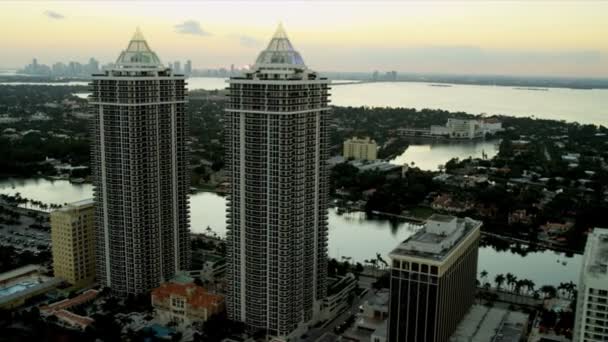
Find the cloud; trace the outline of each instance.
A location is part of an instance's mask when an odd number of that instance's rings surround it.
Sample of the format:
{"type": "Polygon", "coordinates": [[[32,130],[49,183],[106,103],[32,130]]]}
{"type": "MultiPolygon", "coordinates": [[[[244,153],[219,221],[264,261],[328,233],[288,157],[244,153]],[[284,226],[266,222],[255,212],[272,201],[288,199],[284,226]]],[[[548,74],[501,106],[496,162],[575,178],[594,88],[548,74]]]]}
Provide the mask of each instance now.
{"type": "Polygon", "coordinates": [[[64,19],[65,17],[65,16],[57,12],[51,11],[52,10],[48,10],[44,12],[44,15],[51,19],[55,19],[57,20],[64,19]]]}
{"type": "Polygon", "coordinates": [[[263,45],[263,41],[255,37],[244,34],[239,34],[233,33],[225,36],[226,38],[234,41],[238,41],[241,46],[248,48],[257,48],[262,46],[263,45]]]}
{"type": "Polygon", "coordinates": [[[199,22],[194,20],[188,20],[174,26],[176,32],[183,34],[189,34],[201,36],[208,36],[212,34],[206,31],[201,27],[199,22]]]}

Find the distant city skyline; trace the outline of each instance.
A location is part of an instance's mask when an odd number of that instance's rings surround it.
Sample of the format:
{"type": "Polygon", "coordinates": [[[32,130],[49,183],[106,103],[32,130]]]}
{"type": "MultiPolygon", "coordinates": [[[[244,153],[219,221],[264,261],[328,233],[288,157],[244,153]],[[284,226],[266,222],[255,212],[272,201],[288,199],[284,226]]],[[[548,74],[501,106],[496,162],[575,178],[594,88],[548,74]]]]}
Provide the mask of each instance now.
{"type": "Polygon", "coordinates": [[[401,73],[424,73],[608,77],[608,45],[602,40],[608,33],[608,2],[426,2],[393,2],[377,3],[340,1],[320,2],[183,2],[179,3],[155,2],[148,4],[141,2],[13,2],[3,3],[3,10],[0,14],[0,30],[10,33],[0,37],[3,55],[0,59],[0,68],[20,68],[34,57],[43,65],[70,60],[87,61],[92,55],[103,63],[114,60],[113,53],[122,47],[110,38],[130,33],[138,25],[163,57],[164,64],[189,58],[196,69],[227,67],[232,64],[241,67],[250,63],[249,56],[265,46],[264,38],[273,32],[267,21],[283,22],[298,43],[297,49],[307,50],[307,61],[321,71],[352,72],[372,72],[376,70],[395,70],[401,73]]]}

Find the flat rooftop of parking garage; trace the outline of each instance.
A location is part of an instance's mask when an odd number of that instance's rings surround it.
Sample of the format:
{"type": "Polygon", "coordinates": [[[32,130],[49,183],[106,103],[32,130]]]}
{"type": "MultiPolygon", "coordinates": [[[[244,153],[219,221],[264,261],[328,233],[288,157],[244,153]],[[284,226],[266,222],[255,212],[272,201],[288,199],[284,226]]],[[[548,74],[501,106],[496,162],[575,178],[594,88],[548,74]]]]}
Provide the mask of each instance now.
{"type": "Polygon", "coordinates": [[[493,307],[489,307],[482,305],[473,305],[467,314],[462,320],[454,333],[450,339],[450,342],[489,341],[495,341],[495,338],[500,338],[499,341],[504,342],[519,342],[525,335],[528,323],[529,315],[525,313],[517,311],[513,311],[503,308],[493,307]]]}

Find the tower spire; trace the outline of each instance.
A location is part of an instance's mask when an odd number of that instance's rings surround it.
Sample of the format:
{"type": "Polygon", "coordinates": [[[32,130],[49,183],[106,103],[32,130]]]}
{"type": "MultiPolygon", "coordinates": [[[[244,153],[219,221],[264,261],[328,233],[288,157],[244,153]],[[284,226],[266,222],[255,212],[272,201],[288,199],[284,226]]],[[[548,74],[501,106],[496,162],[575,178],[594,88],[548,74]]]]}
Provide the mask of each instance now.
{"type": "Polygon", "coordinates": [[[134,41],[145,41],[145,39],[141,31],[139,25],[138,27],[137,25],[136,30],[131,40],[134,41]]]}
{"type": "Polygon", "coordinates": [[[273,36],[273,39],[288,39],[286,32],[282,23],[283,22],[279,22],[278,26],[273,36]]]}
{"type": "Polygon", "coordinates": [[[288,37],[282,23],[279,24],[267,47],[257,56],[256,65],[260,67],[286,67],[286,66],[306,69],[305,64],[299,52],[295,50],[288,37]]]}
{"type": "Polygon", "coordinates": [[[138,25],[135,31],[126,50],[122,51],[115,64],[120,67],[158,67],[162,65],[161,61],[153,50],[149,46],[138,25]]]}

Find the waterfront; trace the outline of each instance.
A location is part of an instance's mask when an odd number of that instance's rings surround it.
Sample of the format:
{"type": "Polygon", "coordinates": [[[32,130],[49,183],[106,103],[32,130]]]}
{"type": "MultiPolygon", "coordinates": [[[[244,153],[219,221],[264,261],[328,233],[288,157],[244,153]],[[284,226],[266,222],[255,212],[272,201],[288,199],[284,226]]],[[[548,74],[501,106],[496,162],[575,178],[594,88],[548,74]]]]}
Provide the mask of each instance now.
{"type": "Polygon", "coordinates": [[[475,158],[483,158],[484,153],[487,159],[493,158],[498,152],[498,148],[499,140],[480,140],[476,141],[438,142],[417,143],[409,146],[402,154],[389,161],[394,164],[401,165],[405,164],[425,170],[433,171],[438,170],[439,165],[443,165],[453,158],[466,159],[470,157],[475,158]]]}
{"type": "Polygon", "coordinates": [[[353,84],[332,87],[332,104],[340,106],[401,107],[421,109],[425,108],[446,110],[452,112],[464,112],[472,114],[478,114],[485,113],[489,115],[498,114],[520,117],[528,117],[532,116],[537,118],[570,121],[577,121],[581,123],[608,125],[608,89],[593,89],[589,90],[558,88],[550,88],[546,91],[538,91],[502,86],[456,85],[446,87],[435,87],[428,83],[412,82],[379,82],[375,83],[353,84]]]}
{"type": "Polygon", "coordinates": [[[87,86],[89,82],[83,81],[77,81],[55,82],[39,82],[33,81],[31,82],[0,82],[0,85],[16,86],[21,85],[33,85],[54,86],[87,86]]]}
{"type": "MultiPolygon", "coordinates": [[[[531,117],[556,120],[575,121],[582,123],[608,125],[608,89],[587,89],[549,88],[546,92],[505,86],[453,85],[439,87],[433,86],[429,83],[415,82],[386,82],[338,84],[350,81],[335,81],[332,90],[332,104],[338,106],[401,107],[421,109],[425,108],[446,110],[452,112],[466,112],[472,114],[486,113],[488,115],[499,114],[520,117],[531,117]]],[[[193,77],[187,79],[188,89],[192,90],[201,89],[207,90],[222,89],[226,87],[225,78],[193,77]]],[[[86,93],[79,93],[79,97],[85,97],[86,93]]],[[[78,84],[87,82],[72,82],[78,84]]]]}
{"type": "MultiPolygon", "coordinates": [[[[537,118],[572,121],[584,123],[608,125],[608,89],[588,89],[549,88],[545,92],[506,86],[452,85],[439,87],[433,86],[429,83],[415,82],[386,82],[337,84],[350,81],[335,81],[332,90],[332,104],[338,106],[403,107],[421,109],[426,108],[475,114],[485,113],[489,115],[498,114],[520,117],[532,116],[537,118]]],[[[224,78],[214,78],[192,77],[187,80],[189,89],[222,89],[226,86],[224,78]]]]}
{"type": "MultiPolygon", "coordinates": [[[[384,258],[400,242],[415,232],[416,227],[406,223],[396,223],[385,219],[369,218],[363,213],[353,213],[338,215],[335,209],[330,209],[328,218],[329,222],[329,255],[340,260],[343,255],[359,262],[375,257],[380,252],[384,258]]],[[[566,257],[563,253],[556,253],[552,251],[530,252],[525,257],[509,251],[498,251],[491,247],[481,247],[479,254],[479,271],[486,270],[489,274],[488,279],[492,280],[495,274],[511,272],[520,279],[525,278],[533,280],[538,286],[545,284],[557,285],[561,282],[573,281],[577,283],[581,260],[581,256],[566,257]]],[[[0,181],[0,193],[13,195],[18,192],[25,198],[39,200],[46,203],[61,203],[77,201],[92,196],[92,186],[88,184],[72,184],[64,180],[29,179],[23,180],[10,179],[0,181]]],[[[207,233],[207,226],[218,236],[225,237],[225,198],[214,193],[200,192],[192,195],[190,199],[191,215],[191,228],[192,232],[207,233]]]]}
{"type": "MultiPolygon", "coordinates": [[[[382,82],[336,85],[345,81],[336,81],[332,91],[332,104],[338,106],[402,107],[421,109],[425,108],[438,109],[454,112],[465,112],[473,114],[500,114],[521,117],[533,116],[537,118],[572,121],[584,123],[608,125],[608,89],[587,89],[550,88],[546,91],[538,91],[505,86],[453,85],[439,87],[433,86],[429,83],[415,82],[382,82]]],[[[214,78],[192,77],[187,80],[189,89],[222,89],[226,86],[224,78],[214,78]]]]}

